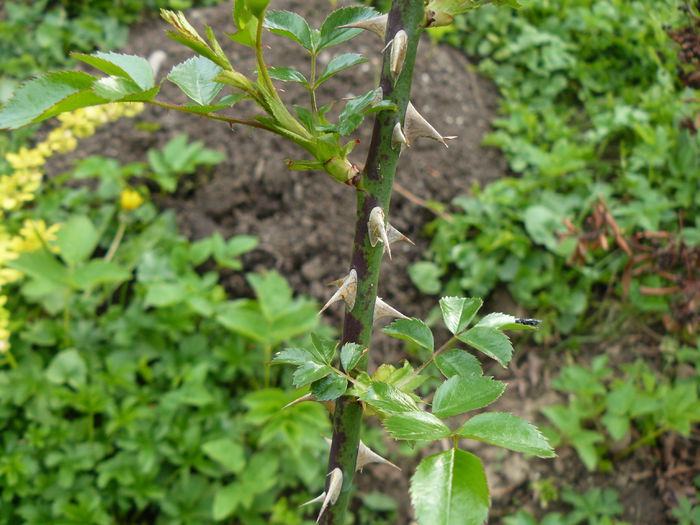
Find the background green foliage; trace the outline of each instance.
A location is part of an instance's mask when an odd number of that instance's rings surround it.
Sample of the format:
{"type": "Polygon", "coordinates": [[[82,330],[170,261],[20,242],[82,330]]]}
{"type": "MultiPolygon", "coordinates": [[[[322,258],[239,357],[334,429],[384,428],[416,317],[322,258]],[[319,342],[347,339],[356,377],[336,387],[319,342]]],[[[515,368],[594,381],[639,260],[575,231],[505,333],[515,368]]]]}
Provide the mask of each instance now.
{"type": "MultiPolygon", "coordinates": [[[[495,129],[484,142],[504,151],[513,174],[453,201],[459,210],[448,223],[438,218],[429,229],[432,240],[429,261],[413,268],[412,275],[417,286],[426,281],[434,294],[439,276],[447,293],[484,296],[503,283],[518,302],[545,319],[542,335],[553,329],[569,334],[609,285],[621,295],[620,277],[628,258],[607,230],[611,250],[590,246],[581,262],[571,262],[580,232],[592,230],[587,220],[601,198],[626,237],[639,232],[667,231],[691,246],[700,246],[700,140],[680,124],[698,112],[692,89],[683,88],[676,77],[677,48],[667,35],[663,25],[676,21],[677,1],[546,0],[525,3],[523,8],[511,14],[488,6],[469,14],[444,38],[480,59],[478,70],[493,79],[503,96],[495,129]],[[565,218],[580,231],[567,236],[565,218]]],[[[670,283],[654,273],[633,279],[629,297],[636,313],[668,311],[672,296],[640,295],[640,286],[666,286],[670,283]]]]}
{"type": "MultiPolygon", "coordinates": [[[[283,341],[308,333],[318,323],[316,303],[295,297],[283,278],[275,273],[248,276],[255,297],[228,300],[219,283],[221,269],[241,270],[240,255],[256,246],[256,238],[214,236],[191,243],[178,234],[172,212],[160,212],[149,200],[129,213],[118,209],[118,197],[128,180],[163,181],[160,162],[122,166],[110,158],[90,157],[79,162],[74,172],[50,180],[33,209],[11,216],[18,224],[24,212],[35,219],[64,223],[57,240],[60,256],[45,250],[24,254],[12,263],[28,277],[7,290],[13,322],[12,352],[17,361],[0,372],[0,422],[2,438],[0,523],[184,523],[211,523],[234,515],[245,523],[303,523],[295,508],[307,495],[298,485],[321,491],[326,446],[320,435],[329,431],[327,418],[321,405],[303,404],[281,411],[297,394],[290,389],[290,377],[279,367],[266,367],[270,352],[283,341]],[[126,231],[113,257],[105,257],[121,227],[126,231]],[[293,502],[282,494],[288,487],[295,487],[293,502]],[[78,178],[90,184],[66,185],[67,180],[78,178]],[[236,324],[244,311],[245,326],[236,324]]],[[[198,164],[220,162],[222,155],[175,137],[181,151],[193,152],[184,163],[171,162],[162,190],[168,188],[176,176],[198,164]]],[[[151,151],[150,159],[159,159],[163,152],[151,151]]]]}

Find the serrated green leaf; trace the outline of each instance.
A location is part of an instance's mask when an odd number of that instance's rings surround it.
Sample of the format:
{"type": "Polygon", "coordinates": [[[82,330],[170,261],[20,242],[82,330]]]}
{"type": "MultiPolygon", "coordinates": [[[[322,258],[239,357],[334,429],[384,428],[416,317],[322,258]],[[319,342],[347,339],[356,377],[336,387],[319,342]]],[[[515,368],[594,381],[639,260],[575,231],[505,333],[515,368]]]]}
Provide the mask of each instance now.
{"type": "Polygon", "coordinates": [[[377,94],[377,90],[372,90],[362,95],[354,98],[348,101],[338,118],[338,131],[341,136],[347,136],[357,129],[364,119],[364,109],[372,103],[377,94]]]}
{"type": "Polygon", "coordinates": [[[192,100],[201,106],[205,106],[211,103],[223,88],[223,84],[213,81],[213,78],[217,76],[223,70],[218,65],[206,58],[201,56],[195,56],[173,67],[167,77],[170,81],[174,83],[192,100]]]}
{"type": "Polygon", "coordinates": [[[488,487],[484,469],[479,458],[468,452],[457,449],[450,450],[430,456],[421,461],[411,481],[411,499],[420,525],[482,525],[487,517],[490,504],[488,487]]]}
{"type": "Polygon", "coordinates": [[[336,399],[345,393],[347,389],[347,379],[341,375],[336,373],[332,373],[312,383],[310,391],[318,401],[331,401],[336,399]]]}
{"type": "Polygon", "coordinates": [[[106,261],[102,259],[93,259],[71,272],[70,277],[71,281],[80,289],[87,290],[101,284],[121,282],[125,281],[131,277],[131,272],[116,263],[106,261]]]}
{"type": "Polygon", "coordinates": [[[335,355],[337,344],[335,340],[324,339],[312,332],[311,337],[313,348],[309,350],[314,354],[319,361],[330,365],[335,355]]]}
{"type": "Polygon", "coordinates": [[[346,343],[341,347],[340,356],[341,364],[345,372],[350,372],[356,367],[363,355],[363,346],[353,343],[346,343]]]}
{"type": "Polygon", "coordinates": [[[288,347],[275,354],[272,360],[273,363],[289,364],[296,365],[301,365],[308,361],[313,361],[314,359],[311,353],[304,349],[296,347],[288,347]]]}
{"type": "Polygon", "coordinates": [[[271,78],[275,80],[279,80],[283,81],[299,83],[303,85],[308,85],[308,81],[304,75],[300,72],[294,69],[286,67],[268,67],[268,73],[271,78]]]}
{"type": "Polygon", "coordinates": [[[384,424],[395,439],[433,441],[451,436],[452,432],[449,427],[434,415],[423,411],[413,411],[409,412],[403,412],[391,415],[384,420],[384,424]]]}
{"type": "Polygon", "coordinates": [[[9,101],[0,112],[0,129],[15,129],[34,122],[42,121],[64,111],[69,111],[82,107],[104,103],[108,101],[90,91],[95,78],[85,73],[79,72],[57,72],[46,74],[22,84],[9,101]]]}
{"type": "Polygon", "coordinates": [[[323,23],[320,32],[320,40],[317,47],[317,51],[342,43],[358,35],[363,30],[354,28],[341,28],[341,26],[377,16],[379,15],[373,8],[357,6],[358,7],[347,7],[339,9],[330,14],[323,23]]]}
{"type": "Polygon", "coordinates": [[[142,92],[139,86],[130,79],[116,76],[102,77],[93,83],[92,89],[95,94],[100,97],[111,101],[115,101],[123,98],[127,96],[136,94],[142,92]]]}
{"type": "Polygon", "coordinates": [[[322,365],[312,361],[308,361],[297,368],[293,375],[293,385],[298,388],[318,380],[332,373],[333,369],[326,365],[322,365]]]}
{"type": "Polygon", "coordinates": [[[427,380],[429,376],[423,376],[416,374],[412,366],[405,360],[403,366],[397,370],[393,365],[383,364],[378,367],[373,376],[373,380],[384,382],[392,385],[404,392],[410,393],[417,388],[427,380]]]}
{"type": "Polygon", "coordinates": [[[367,59],[361,55],[356,53],[346,53],[341,55],[334,57],[328,64],[321,75],[316,82],[315,87],[317,87],[330,78],[341,71],[368,61],[367,59]]]}
{"type": "Polygon", "coordinates": [[[230,471],[234,473],[240,472],[245,466],[245,453],[241,444],[228,438],[222,438],[206,442],[202,444],[202,450],[205,454],[225,467],[230,471]]]}
{"type": "Polygon", "coordinates": [[[530,330],[528,331],[536,330],[536,326],[527,325],[517,321],[519,320],[512,315],[500,313],[490,313],[480,320],[475,326],[492,327],[501,330],[530,330]]]}
{"type": "Polygon", "coordinates": [[[292,304],[292,297],[293,293],[285,278],[276,271],[269,271],[261,274],[247,273],[246,278],[251,286],[254,290],[261,310],[267,320],[271,322],[277,320],[279,316],[290,308],[292,304]]]}
{"type": "Polygon", "coordinates": [[[85,261],[94,251],[99,240],[99,235],[96,229],[88,217],[84,216],[74,216],[61,227],[56,236],[56,243],[59,249],[61,257],[70,265],[74,265],[85,261]]]}
{"type": "MultiPolygon", "coordinates": [[[[431,0],[427,5],[426,10],[432,10],[448,14],[454,16],[476,9],[492,2],[494,0],[431,0]]],[[[505,0],[511,2],[515,0],[505,0]]]]}
{"type": "Polygon", "coordinates": [[[450,417],[462,414],[468,411],[484,407],[498,399],[505,389],[505,384],[490,377],[476,376],[453,376],[447,380],[436,390],[432,406],[434,414],[439,417],[450,417]]]}
{"type": "Polygon", "coordinates": [[[442,297],[439,302],[445,324],[452,334],[456,334],[465,330],[481,307],[483,302],[480,298],[442,297]]]}
{"type": "Polygon", "coordinates": [[[434,349],[434,342],[433,335],[429,327],[422,321],[415,318],[409,319],[400,319],[396,320],[382,330],[387,335],[412,342],[431,351],[434,349]]]}
{"type": "Polygon", "coordinates": [[[361,400],[383,412],[392,413],[411,412],[420,410],[416,404],[412,397],[393,386],[389,384],[380,382],[374,382],[360,398],[361,400]]]}
{"type": "Polygon", "coordinates": [[[295,13],[287,11],[273,11],[267,13],[264,22],[264,27],[274,33],[284,36],[293,40],[310,52],[314,52],[312,39],[311,30],[306,20],[299,15],[295,13]]]}
{"type": "Polygon", "coordinates": [[[75,388],[79,388],[85,385],[88,369],[85,361],[76,349],[68,349],[60,352],[53,357],[45,371],[46,378],[52,383],[61,384],[67,384],[75,388]]]}
{"type": "Polygon", "coordinates": [[[456,431],[460,436],[481,441],[512,450],[534,455],[545,458],[555,456],[554,451],[545,438],[535,426],[509,413],[485,413],[476,415],[468,420],[456,431]]]}
{"type": "Polygon", "coordinates": [[[235,511],[239,505],[239,498],[241,493],[240,488],[237,483],[234,482],[222,487],[218,488],[215,494],[212,509],[212,516],[214,520],[219,521],[231,516],[235,511]]]}
{"type": "Polygon", "coordinates": [[[468,376],[472,375],[481,376],[483,372],[481,365],[477,358],[469,353],[465,350],[455,348],[444,351],[435,357],[435,363],[439,370],[448,378],[456,375],[463,376],[468,376]]]}
{"type": "Polygon", "coordinates": [[[68,277],[68,273],[67,269],[52,253],[47,250],[36,250],[38,251],[22,253],[15,259],[8,261],[7,265],[11,268],[18,270],[27,275],[35,279],[49,281],[55,284],[66,284],[68,277]]]}
{"type": "Polygon", "coordinates": [[[458,336],[459,340],[473,347],[499,362],[501,366],[506,367],[512,358],[513,348],[509,338],[503,332],[496,328],[481,326],[475,326],[466,332],[458,336]]]}
{"type": "Polygon", "coordinates": [[[129,79],[136,83],[143,91],[151,89],[155,84],[154,72],[148,61],[142,57],[112,52],[98,52],[89,55],[78,53],[71,54],[76,58],[102,71],[108,75],[116,76],[129,79]]]}

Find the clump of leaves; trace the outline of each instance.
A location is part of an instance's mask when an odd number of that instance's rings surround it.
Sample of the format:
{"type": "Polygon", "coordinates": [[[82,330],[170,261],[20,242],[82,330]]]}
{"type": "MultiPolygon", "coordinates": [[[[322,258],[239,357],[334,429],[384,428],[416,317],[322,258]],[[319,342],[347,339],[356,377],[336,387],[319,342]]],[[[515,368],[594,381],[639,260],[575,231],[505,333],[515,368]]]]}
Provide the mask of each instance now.
{"type": "MultiPolygon", "coordinates": [[[[630,313],[657,319],[674,304],[681,307],[688,296],[687,289],[666,278],[662,271],[633,273],[625,284],[622,273],[635,255],[614,241],[621,234],[628,240],[634,236],[670,234],[674,242],[684,242],[691,249],[700,245],[698,165],[700,150],[698,135],[678,124],[697,113],[697,97],[674,80],[678,61],[675,49],[663,26],[677,21],[676,1],[607,2],[579,1],[525,5],[517,17],[505,17],[488,6],[473,13],[446,36],[447,40],[481,58],[479,69],[494,80],[502,93],[501,116],[493,122],[496,129],[484,142],[503,150],[517,178],[504,178],[454,201],[457,211],[450,222],[437,219],[428,231],[433,235],[429,260],[412,270],[415,284],[431,294],[442,284],[443,293],[485,295],[504,284],[519,304],[525,305],[546,321],[543,337],[555,330],[566,334],[592,319],[587,313],[603,289],[612,286],[620,298],[628,289],[630,313]],[[604,243],[590,242],[600,238],[595,211],[602,199],[619,232],[603,229],[604,243]],[[670,290],[666,294],[653,293],[661,288],[670,290]]],[[[673,318],[678,313],[676,328],[684,328],[684,308],[673,308],[673,318]]]]}

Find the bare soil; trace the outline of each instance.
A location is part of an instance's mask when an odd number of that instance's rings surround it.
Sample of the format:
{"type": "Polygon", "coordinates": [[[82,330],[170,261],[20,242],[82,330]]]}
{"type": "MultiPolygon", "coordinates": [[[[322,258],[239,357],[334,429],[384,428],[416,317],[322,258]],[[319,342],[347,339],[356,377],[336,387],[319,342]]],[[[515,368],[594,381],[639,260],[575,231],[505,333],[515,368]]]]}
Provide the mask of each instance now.
{"type": "MultiPolygon", "coordinates": [[[[139,119],[160,124],[156,131],[146,131],[129,120],[120,121],[81,143],[80,155],[100,154],[113,157],[124,163],[145,160],[148,148],[160,148],[177,134],[185,133],[226,154],[226,162],[185,179],[175,195],[161,198],[161,205],[175,210],[182,233],[195,240],[217,231],[226,237],[241,234],[257,235],[262,243],[244,259],[246,272],[275,268],[285,276],[296,291],[323,301],[330,295],[326,283],[346,274],[352,245],[355,204],[353,190],[320,173],[287,171],[284,159],[304,159],[304,152],[274,136],[258,130],[231,129],[225,124],[149,106],[139,119]]],[[[402,191],[394,195],[390,216],[391,223],[417,243],[395,245],[393,261],[385,260],[380,285],[380,296],[407,315],[423,317],[436,305],[436,298],[422,295],[407,277],[407,265],[419,261],[429,241],[422,233],[434,216],[421,201],[436,201],[448,205],[455,196],[468,193],[475,182],[483,185],[506,174],[507,164],[498,151],[479,145],[496,113],[498,94],[492,83],[476,74],[467,56],[450,47],[434,46],[426,38],[419,51],[412,100],[417,109],[444,135],[458,135],[448,149],[429,139],[403,152],[396,181],[402,191]]],[[[616,465],[610,474],[589,474],[571,449],[562,448],[556,460],[527,459],[481,445],[475,448],[487,466],[494,506],[491,523],[501,523],[500,517],[521,509],[543,514],[531,483],[551,478],[558,486],[566,482],[581,491],[594,487],[614,487],[620,492],[627,522],[637,525],[659,525],[668,522],[661,485],[665,449],[645,448],[616,465]]],[[[510,384],[496,410],[511,411],[532,421],[541,420],[538,408],[558,400],[549,383],[565,358],[527,344],[508,370],[490,370],[510,384]]],[[[359,95],[374,87],[382,44],[374,35],[365,33],[333,53],[355,51],[373,59],[327,83],[320,102],[359,95]]],[[[368,467],[360,477],[361,492],[376,490],[387,492],[400,503],[399,525],[412,522],[407,482],[424,451],[415,458],[391,456],[404,470],[400,473],[384,467],[368,467]]],[[[146,56],[159,49],[167,54],[160,75],[193,54],[165,36],[165,23],[154,18],[135,27],[125,52],[146,56]]],[[[238,47],[222,34],[234,31],[229,4],[187,12],[190,20],[198,29],[210,24],[237,68],[247,72],[254,67],[247,48],[238,47]]],[[[268,35],[267,65],[294,67],[306,73],[308,66],[304,51],[275,35],[268,35]]],[[[273,8],[297,11],[319,27],[330,6],[327,0],[278,0],[273,8]]],[[[396,342],[378,333],[371,368],[382,362],[397,363],[406,356],[396,342]]],[[[235,296],[250,294],[243,273],[224,273],[224,285],[235,296]]],[[[358,136],[362,142],[354,155],[355,163],[361,165],[371,126],[366,122],[358,136]]],[[[161,98],[182,102],[178,89],[165,82],[161,98]]],[[[294,103],[306,103],[305,95],[291,88],[283,95],[294,103]]],[[[341,311],[333,309],[327,319],[338,327],[341,311]]],[[[333,57],[329,54],[319,58],[325,63],[333,57]]]]}

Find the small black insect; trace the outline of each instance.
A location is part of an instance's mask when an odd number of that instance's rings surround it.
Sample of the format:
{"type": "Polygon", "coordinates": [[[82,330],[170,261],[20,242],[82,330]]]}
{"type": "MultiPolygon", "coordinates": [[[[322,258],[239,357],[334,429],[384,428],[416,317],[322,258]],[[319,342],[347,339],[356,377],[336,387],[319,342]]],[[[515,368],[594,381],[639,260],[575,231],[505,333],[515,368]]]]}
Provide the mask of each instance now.
{"type": "Polygon", "coordinates": [[[535,327],[541,324],[542,321],[538,319],[526,318],[517,318],[514,322],[521,325],[535,327]]]}

